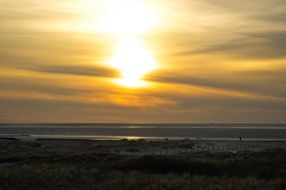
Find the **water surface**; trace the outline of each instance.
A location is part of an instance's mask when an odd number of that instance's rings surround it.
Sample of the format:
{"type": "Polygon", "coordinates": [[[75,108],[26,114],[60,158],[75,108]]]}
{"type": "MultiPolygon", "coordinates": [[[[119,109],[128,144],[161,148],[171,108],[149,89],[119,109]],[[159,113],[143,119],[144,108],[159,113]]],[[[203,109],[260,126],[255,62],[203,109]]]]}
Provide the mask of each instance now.
{"type": "Polygon", "coordinates": [[[173,138],[188,138],[195,139],[193,138],[212,139],[237,139],[241,137],[244,139],[252,139],[263,140],[267,139],[276,140],[286,140],[286,125],[284,124],[277,125],[273,124],[257,125],[259,124],[135,124],[85,124],[87,125],[79,124],[35,124],[31,125],[27,124],[23,125],[8,125],[2,124],[0,127],[0,135],[8,136],[29,136],[51,138],[77,138],[100,139],[109,139],[132,138],[148,138],[152,139],[173,138]]]}

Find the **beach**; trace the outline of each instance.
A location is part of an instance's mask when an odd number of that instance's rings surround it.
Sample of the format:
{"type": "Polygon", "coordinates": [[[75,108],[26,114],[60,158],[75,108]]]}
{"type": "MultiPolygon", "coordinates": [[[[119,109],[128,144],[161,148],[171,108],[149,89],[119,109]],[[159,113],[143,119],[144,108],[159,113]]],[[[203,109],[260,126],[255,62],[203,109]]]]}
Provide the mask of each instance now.
{"type": "Polygon", "coordinates": [[[51,146],[62,147],[81,147],[85,148],[86,147],[93,148],[102,152],[127,155],[166,155],[189,154],[197,152],[209,152],[213,153],[220,152],[231,152],[235,153],[241,151],[261,151],[266,149],[277,148],[286,149],[286,141],[278,140],[280,141],[268,140],[213,140],[193,139],[195,140],[187,139],[180,139],[172,140],[167,138],[160,140],[148,140],[141,138],[126,138],[119,140],[91,140],[76,138],[47,138],[32,138],[29,136],[9,136],[7,135],[4,137],[0,135],[0,144],[9,146],[30,144],[41,147],[51,146]]]}

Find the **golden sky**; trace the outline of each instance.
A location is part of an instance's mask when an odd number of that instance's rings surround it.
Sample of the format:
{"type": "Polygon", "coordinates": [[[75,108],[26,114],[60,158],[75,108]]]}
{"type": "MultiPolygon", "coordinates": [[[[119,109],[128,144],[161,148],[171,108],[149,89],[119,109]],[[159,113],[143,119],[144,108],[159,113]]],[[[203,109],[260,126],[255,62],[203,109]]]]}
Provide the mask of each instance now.
{"type": "Polygon", "coordinates": [[[286,1],[280,0],[111,0],[0,0],[0,122],[163,122],[242,123],[286,123],[286,1]]]}

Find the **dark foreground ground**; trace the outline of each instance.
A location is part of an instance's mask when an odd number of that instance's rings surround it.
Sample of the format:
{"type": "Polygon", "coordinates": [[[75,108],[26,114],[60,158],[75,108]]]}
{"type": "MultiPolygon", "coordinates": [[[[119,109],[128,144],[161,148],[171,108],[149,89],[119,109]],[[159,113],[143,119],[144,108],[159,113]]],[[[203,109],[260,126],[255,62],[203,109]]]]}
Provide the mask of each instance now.
{"type": "Polygon", "coordinates": [[[0,140],[0,190],[9,190],[51,190],[55,189],[62,190],[89,190],[93,189],[112,190],[164,190],[183,190],[187,189],[202,190],[286,190],[286,151],[282,149],[268,149],[263,151],[255,152],[243,151],[235,153],[225,152],[216,153],[200,152],[195,152],[187,154],[146,156],[120,154],[118,153],[122,147],[133,149],[138,146],[165,146],[165,144],[144,142],[27,142],[21,142],[10,140],[0,140]]]}

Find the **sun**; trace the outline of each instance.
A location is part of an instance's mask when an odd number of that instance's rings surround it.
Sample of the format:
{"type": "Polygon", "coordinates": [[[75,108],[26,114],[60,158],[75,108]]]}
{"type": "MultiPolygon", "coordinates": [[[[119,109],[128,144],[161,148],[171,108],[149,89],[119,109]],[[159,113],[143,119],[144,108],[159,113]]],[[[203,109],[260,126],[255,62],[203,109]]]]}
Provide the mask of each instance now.
{"type": "Polygon", "coordinates": [[[106,64],[118,70],[121,74],[121,78],[115,81],[120,85],[133,88],[147,86],[149,83],[143,80],[144,76],[148,73],[156,69],[158,65],[154,58],[153,54],[151,52],[146,46],[143,39],[144,35],[149,34],[150,31],[155,28],[157,21],[153,10],[141,1],[129,0],[119,0],[114,2],[110,5],[108,4],[99,19],[98,28],[106,34],[117,41],[113,48],[113,56],[106,61],[106,64]]]}
{"type": "Polygon", "coordinates": [[[115,55],[110,59],[107,62],[108,65],[119,70],[121,74],[121,78],[117,82],[122,85],[129,87],[140,87],[147,86],[149,83],[143,80],[144,75],[145,75],[153,70],[155,70],[158,66],[152,54],[148,49],[144,47],[144,44],[140,40],[134,39],[121,39],[118,43],[115,48],[115,55]]]}

